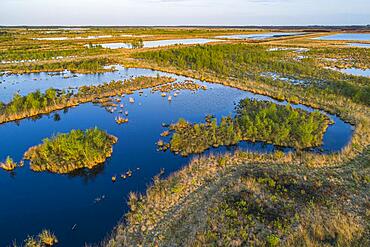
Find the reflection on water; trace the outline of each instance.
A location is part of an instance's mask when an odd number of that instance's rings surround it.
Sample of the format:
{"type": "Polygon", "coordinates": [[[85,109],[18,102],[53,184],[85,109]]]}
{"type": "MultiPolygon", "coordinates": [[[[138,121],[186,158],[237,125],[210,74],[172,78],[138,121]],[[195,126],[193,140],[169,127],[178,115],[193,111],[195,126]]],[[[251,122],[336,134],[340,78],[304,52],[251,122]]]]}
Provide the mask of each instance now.
{"type": "Polygon", "coordinates": [[[104,164],[101,165],[97,166],[96,166],[91,169],[80,169],[72,172],[67,175],[68,177],[73,178],[82,178],[83,183],[87,185],[88,183],[92,182],[96,179],[98,175],[103,173],[105,166],[104,168],[104,164]]]}
{"type": "Polygon", "coordinates": [[[271,33],[253,34],[248,34],[230,35],[218,36],[215,38],[228,39],[253,39],[258,40],[271,38],[275,38],[282,37],[300,35],[305,33],[298,33],[278,32],[274,32],[276,33],[271,33]]]}
{"type": "MultiPolygon", "coordinates": [[[[163,168],[166,176],[186,165],[194,156],[182,157],[169,152],[158,152],[155,145],[164,129],[161,123],[173,123],[182,117],[191,122],[203,122],[206,115],[210,114],[219,119],[223,116],[233,115],[235,104],[245,97],[262,100],[271,100],[282,105],[287,102],[278,102],[267,97],[216,84],[196,81],[209,89],[195,92],[183,90],[175,97],[173,91],[171,102],[159,92],[151,93],[150,89],[143,90],[143,94],[136,92],[129,96],[135,98],[135,103],[129,103],[129,97],[121,97],[124,111],[128,111],[129,123],[117,126],[115,119],[120,113],[110,113],[98,105],[88,103],[66,110],[57,111],[51,114],[0,125],[0,160],[4,160],[8,154],[17,161],[21,160],[24,152],[31,146],[39,144],[43,139],[58,133],[66,133],[73,129],[86,129],[96,126],[119,138],[112,155],[103,165],[90,170],[81,170],[68,175],[58,175],[45,172],[37,173],[30,171],[28,162],[12,174],[0,170],[0,197],[3,201],[0,205],[0,225],[7,227],[0,232],[0,246],[5,246],[11,243],[13,239],[25,239],[28,234],[35,234],[46,228],[52,230],[58,237],[62,246],[83,246],[85,242],[92,243],[100,241],[108,234],[127,211],[127,199],[130,191],[143,193],[152,181],[152,177],[157,175],[163,168]],[[128,170],[132,170],[132,177],[125,179],[119,177],[128,170]],[[112,183],[111,176],[117,176],[117,183],[112,183]],[[94,202],[104,194],[104,200],[94,202]]],[[[14,75],[2,77],[6,89],[1,88],[1,97],[8,99],[16,89],[25,94],[38,88],[44,90],[49,87],[64,88],[86,85],[94,85],[107,81],[146,75],[156,76],[157,74],[171,76],[181,81],[191,78],[144,69],[131,69],[119,68],[117,71],[94,75],[85,75],[64,79],[63,75],[49,76],[45,73],[24,75],[18,76],[14,75]],[[20,81],[14,88],[10,86],[15,81],[20,81]]],[[[341,150],[350,140],[352,133],[352,127],[334,115],[329,115],[335,124],[329,126],[324,136],[324,145],[312,151],[335,152],[341,150]]],[[[235,146],[207,150],[206,154],[215,153],[233,152],[238,149],[262,152],[271,152],[277,149],[289,152],[290,148],[281,148],[261,142],[242,142],[235,146]]],[[[301,105],[293,106],[310,111],[314,109],[301,105]]]]}
{"type": "Polygon", "coordinates": [[[340,34],[337,34],[325,36],[319,37],[313,39],[322,40],[355,40],[370,41],[370,34],[362,33],[344,33],[340,34]]]}
{"type": "Polygon", "coordinates": [[[347,68],[345,69],[341,69],[340,71],[347,74],[358,76],[370,77],[370,69],[366,69],[362,70],[364,69],[352,68],[347,68]]]}
{"type": "Polygon", "coordinates": [[[43,92],[49,88],[52,87],[56,89],[69,90],[77,88],[84,85],[97,85],[114,80],[122,80],[143,75],[148,76],[165,75],[166,73],[145,69],[136,68],[134,69],[126,69],[120,66],[116,65],[117,70],[112,72],[99,73],[95,74],[84,74],[72,73],[68,71],[65,71],[61,73],[49,73],[45,72],[41,73],[31,73],[19,75],[20,74],[6,74],[0,77],[0,98],[2,102],[9,102],[15,93],[23,95],[39,90],[43,92]]]}
{"type": "MultiPolygon", "coordinates": [[[[176,45],[203,44],[204,44],[212,42],[219,42],[222,40],[214,39],[175,39],[173,40],[165,40],[147,41],[143,41],[143,47],[146,48],[151,48],[165,46],[176,45]]],[[[129,49],[133,48],[133,46],[129,43],[103,43],[105,44],[100,44],[103,48],[116,49],[124,48],[129,49]]]]}
{"type": "Polygon", "coordinates": [[[348,45],[350,46],[362,48],[370,48],[370,44],[360,43],[349,43],[348,45]]]}

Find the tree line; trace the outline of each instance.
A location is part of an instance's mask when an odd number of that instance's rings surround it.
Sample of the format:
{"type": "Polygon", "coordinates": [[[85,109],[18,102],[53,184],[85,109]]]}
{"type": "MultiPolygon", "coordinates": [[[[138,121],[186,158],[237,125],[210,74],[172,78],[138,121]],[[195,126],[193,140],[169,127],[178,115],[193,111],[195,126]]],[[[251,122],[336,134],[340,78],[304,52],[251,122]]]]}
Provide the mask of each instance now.
{"type": "Polygon", "coordinates": [[[32,60],[45,60],[54,58],[59,57],[80,56],[97,54],[101,51],[101,47],[97,47],[93,46],[93,50],[84,48],[78,49],[51,50],[46,50],[38,49],[42,47],[36,46],[29,46],[25,47],[22,47],[5,50],[0,51],[0,61],[9,61],[32,60]]]}
{"type": "Polygon", "coordinates": [[[113,69],[107,69],[103,67],[110,64],[109,59],[103,58],[96,58],[94,59],[88,59],[77,61],[65,61],[40,64],[26,64],[28,65],[21,64],[9,66],[11,71],[25,73],[51,71],[49,72],[68,70],[72,72],[85,73],[92,73],[105,72],[113,69]]]}

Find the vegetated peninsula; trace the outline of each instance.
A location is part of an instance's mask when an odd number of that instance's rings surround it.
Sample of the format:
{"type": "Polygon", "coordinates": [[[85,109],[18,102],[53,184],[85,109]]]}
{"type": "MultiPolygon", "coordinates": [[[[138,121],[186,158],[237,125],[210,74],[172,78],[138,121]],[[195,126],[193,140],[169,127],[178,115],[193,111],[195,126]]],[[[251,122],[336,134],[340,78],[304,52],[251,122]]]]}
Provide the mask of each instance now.
{"type": "Polygon", "coordinates": [[[108,247],[125,246],[286,246],[365,246],[368,241],[368,226],[365,219],[358,217],[353,210],[354,206],[362,207],[367,201],[368,167],[369,149],[364,156],[360,156],[350,163],[345,163],[344,167],[316,168],[300,165],[302,157],[296,153],[281,155],[281,151],[271,154],[261,154],[239,151],[234,154],[215,156],[201,156],[194,159],[190,164],[166,179],[154,178],[154,184],[142,195],[130,194],[129,200],[130,212],[126,215],[127,223],[118,225],[114,232],[104,245],[108,247]],[[351,199],[360,204],[357,205],[349,204],[351,199]]]}
{"type": "Polygon", "coordinates": [[[59,110],[92,101],[95,99],[118,95],[119,94],[128,94],[140,89],[153,87],[173,82],[175,79],[168,77],[148,77],[143,76],[123,81],[113,81],[99,85],[93,86],[84,86],[80,87],[77,93],[63,91],[51,88],[42,93],[38,91],[29,94],[25,96],[15,94],[12,100],[7,104],[0,102],[0,123],[12,121],[34,116],[41,114],[46,114],[56,110],[59,110]]]}
{"type": "Polygon", "coordinates": [[[241,141],[263,141],[277,145],[299,149],[309,148],[321,145],[324,134],[330,121],[326,115],[322,114],[317,111],[309,112],[299,109],[295,109],[290,105],[278,105],[273,102],[244,99],[239,104],[236,109],[236,115],[234,118],[230,117],[223,117],[219,125],[216,118],[210,117],[206,118],[206,123],[195,124],[191,124],[181,118],[177,123],[171,125],[170,128],[174,132],[170,142],[170,150],[179,153],[184,156],[195,153],[201,153],[211,147],[217,147],[223,145],[234,145],[241,141]]]}
{"type": "Polygon", "coordinates": [[[30,168],[34,171],[48,171],[62,174],[71,172],[78,169],[86,168],[90,169],[97,165],[102,164],[112,154],[113,150],[112,146],[119,140],[114,136],[108,134],[104,131],[97,128],[92,128],[85,131],[79,130],[73,130],[69,133],[58,134],[50,138],[44,139],[42,144],[30,148],[24,155],[25,159],[30,160],[30,168]]]}

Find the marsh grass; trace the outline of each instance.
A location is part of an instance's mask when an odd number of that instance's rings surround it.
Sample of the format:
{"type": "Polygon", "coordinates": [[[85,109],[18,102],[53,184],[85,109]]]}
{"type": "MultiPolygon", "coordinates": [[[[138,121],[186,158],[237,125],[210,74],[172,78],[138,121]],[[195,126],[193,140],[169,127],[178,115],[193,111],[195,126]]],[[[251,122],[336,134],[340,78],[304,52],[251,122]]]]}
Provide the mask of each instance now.
{"type": "Polygon", "coordinates": [[[12,171],[17,167],[17,163],[13,161],[13,159],[9,156],[8,155],[5,161],[6,162],[0,163],[0,168],[4,169],[6,171],[12,171]]]}
{"type": "Polygon", "coordinates": [[[49,230],[44,229],[43,231],[36,236],[29,236],[24,240],[22,244],[17,244],[17,242],[15,241],[13,242],[12,247],[44,247],[53,246],[58,244],[58,240],[54,233],[53,233],[49,230]]]}
{"type": "Polygon", "coordinates": [[[369,230],[366,224],[366,217],[363,213],[366,208],[366,174],[369,170],[369,150],[350,162],[336,168],[311,168],[301,163],[301,157],[295,153],[285,154],[279,153],[262,155],[246,152],[238,152],[232,155],[202,157],[194,160],[187,166],[165,180],[154,178],[153,184],[143,196],[137,195],[130,196],[129,203],[131,210],[126,216],[126,222],[117,226],[112,237],[103,245],[108,246],[146,246],[150,245],[167,246],[247,246],[251,245],[272,246],[327,246],[328,244],[338,246],[358,245],[366,242],[369,230]],[[354,170],[360,174],[357,183],[349,172],[354,170]]]}

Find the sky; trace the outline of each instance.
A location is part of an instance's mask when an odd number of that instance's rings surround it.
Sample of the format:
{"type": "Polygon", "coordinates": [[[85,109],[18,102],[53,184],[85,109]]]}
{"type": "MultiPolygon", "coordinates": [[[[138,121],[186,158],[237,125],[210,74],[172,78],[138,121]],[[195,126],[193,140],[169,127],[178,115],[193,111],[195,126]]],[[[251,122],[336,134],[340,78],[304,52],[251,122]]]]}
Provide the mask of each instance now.
{"type": "Polygon", "coordinates": [[[0,0],[0,25],[123,25],[205,25],[337,25],[370,24],[370,0],[0,0]]]}

